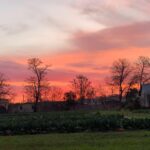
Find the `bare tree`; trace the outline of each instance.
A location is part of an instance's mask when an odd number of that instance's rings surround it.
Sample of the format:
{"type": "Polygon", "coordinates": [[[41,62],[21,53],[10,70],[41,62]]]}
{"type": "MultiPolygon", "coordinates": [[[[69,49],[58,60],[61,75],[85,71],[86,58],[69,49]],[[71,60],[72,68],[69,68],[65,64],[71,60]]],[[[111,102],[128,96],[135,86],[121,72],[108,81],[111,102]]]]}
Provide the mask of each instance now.
{"type": "Polygon", "coordinates": [[[3,73],[0,73],[0,100],[4,99],[8,99],[12,98],[13,93],[12,92],[10,85],[9,85],[5,76],[3,73]]]}
{"type": "Polygon", "coordinates": [[[96,96],[96,89],[95,88],[91,86],[92,87],[89,87],[88,91],[87,89],[86,97],[89,99],[94,99],[96,96]]]}
{"type": "Polygon", "coordinates": [[[90,80],[86,77],[82,75],[77,75],[75,79],[73,79],[72,83],[71,81],[73,89],[77,96],[77,97],[80,101],[84,100],[87,96],[88,92],[91,90],[92,86],[91,85],[91,81],[88,81],[90,80]]]}
{"type": "Polygon", "coordinates": [[[111,68],[111,78],[112,82],[111,83],[117,87],[118,87],[119,93],[119,100],[122,101],[123,95],[125,91],[126,87],[126,86],[128,83],[129,76],[131,72],[131,69],[130,64],[127,59],[118,59],[118,60],[114,62],[111,68]]]}
{"type": "Polygon", "coordinates": [[[29,70],[33,71],[31,72],[34,74],[27,79],[27,84],[25,88],[26,94],[27,94],[32,97],[30,97],[34,102],[34,109],[35,113],[37,110],[37,106],[38,102],[40,102],[42,99],[42,93],[44,89],[45,91],[46,75],[48,70],[48,66],[43,65],[43,62],[38,58],[30,58],[32,59],[28,59],[28,62],[29,70]]]}
{"type": "Polygon", "coordinates": [[[96,93],[97,91],[97,96],[100,97],[101,96],[105,96],[106,98],[106,88],[105,90],[104,85],[100,84],[98,84],[96,90],[97,90],[96,93]]]}
{"type": "Polygon", "coordinates": [[[36,96],[36,88],[37,90],[36,85],[36,79],[35,78],[31,76],[31,78],[30,76],[27,80],[27,85],[25,85],[25,92],[26,96],[25,94],[26,98],[26,102],[35,102],[36,96]]]}
{"type": "Polygon", "coordinates": [[[107,95],[112,96],[114,96],[116,92],[116,85],[115,85],[113,80],[112,82],[112,79],[108,77],[105,78],[105,85],[106,83],[105,87],[106,85],[108,89],[107,89],[107,93],[106,91],[106,90],[105,90],[100,86],[99,88],[101,92],[101,96],[102,95],[106,96],[106,93],[108,94],[107,95]]]}
{"type": "Polygon", "coordinates": [[[150,80],[150,58],[148,57],[140,56],[135,64],[135,72],[133,78],[134,78],[134,82],[138,84],[139,86],[139,96],[141,96],[142,89],[142,85],[149,82],[150,80]]]}
{"type": "Polygon", "coordinates": [[[45,98],[43,99],[53,101],[62,100],[63,98],[63,91],[60,87],[54,86],[48,86],[50,87],[46,87],[46,89],[44,91],[44,96],[45,98]]]}

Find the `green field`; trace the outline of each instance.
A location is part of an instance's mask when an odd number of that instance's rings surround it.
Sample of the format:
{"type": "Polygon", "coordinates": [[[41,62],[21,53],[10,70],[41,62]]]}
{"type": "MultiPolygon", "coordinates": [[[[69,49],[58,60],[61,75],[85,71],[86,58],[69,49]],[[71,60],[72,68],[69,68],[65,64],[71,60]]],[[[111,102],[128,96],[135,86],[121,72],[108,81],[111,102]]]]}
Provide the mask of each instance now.
{"type": "Polygon", "coordinates": [[[142,110],[126,111],[121,111],[83,111],[61,112],[42,113],[20,114],[12,114],[0,115],[0,131],[6,131],[7,135],[16,135],[14,136],[0,136],[0,150],[63,150],[150,150],[150,131],[148,131],[150,128],[150,110],[142,110]],[[121,126],[124,125],[124,132],[111,132],[113,131],[120,131],[120,126],[120,122],[125,121],[121,126]],[[40,133],[52,133],[50,134],[38,134],[40,133]],[[98,132],[102,130],[106,131],[108,132],[98,132]],[[78,133],[68,133],[73,131],[78,133]],[[125,116],[123,118],[117,115],[125,116]],[[29,134],[36,134],[34,135],[27,135],[29,134]],[[145,128],[147,130],[141,130],[145,128]],[[136,129],[138,131],[132,131],[136,129]],[[82,131],[79,133],[76,131],[82,131]],[[64,131],[66,133],[60,133],[64,131]],[[17,135],[22,134],[24,135],[17,135]]]}
{"type": "Polygon", "coordinates": [[[149,150],[150,148],[150,131],[136,131],[132,132],[121,132],[95,133],[84,133],[64,134],[57,134],[39,135],[35,135],[15,136],[1,136],[0,139],[0,149],[5,150],[149,150]]]}

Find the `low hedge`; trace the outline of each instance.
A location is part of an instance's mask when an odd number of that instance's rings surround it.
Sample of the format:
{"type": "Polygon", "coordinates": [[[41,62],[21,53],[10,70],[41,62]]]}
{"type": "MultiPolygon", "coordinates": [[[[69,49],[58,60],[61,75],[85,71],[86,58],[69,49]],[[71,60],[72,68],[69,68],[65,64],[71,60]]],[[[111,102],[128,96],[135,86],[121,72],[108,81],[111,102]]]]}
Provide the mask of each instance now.
{"type": "Polygon", "coordinates": [[[47,113],[40,114],[32,113],[34,114],[24,115],[20,115],[0,116],[0,134],[3,135],[27,134],[51,133],[65,133],[76,132],[97,131],[112,131],[128,129],[127,130],[133,129],[131,130],[144,129],[150,129],[150,119],[129,118],[126,118],[122,115],[116,114],[108,115],[103,115],[99,113],[88,114],[74,115],[75,114],[69,115],[65,114],[65,115],[60,113],[58,114],[52,114],[54,115],[47,113]]]}

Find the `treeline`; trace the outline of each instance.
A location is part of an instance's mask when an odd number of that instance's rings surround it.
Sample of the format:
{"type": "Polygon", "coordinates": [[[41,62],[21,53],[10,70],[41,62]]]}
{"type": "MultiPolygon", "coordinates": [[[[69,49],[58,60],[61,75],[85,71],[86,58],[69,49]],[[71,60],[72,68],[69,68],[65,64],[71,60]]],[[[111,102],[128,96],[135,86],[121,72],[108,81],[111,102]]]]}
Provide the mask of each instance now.
{"type": "MultiPolygon", "coordinates": [[[[27,78],[25,87],[24,88],[25,97],[26,101],[34,102],[35,105],[34,110],[36,113],[37,109],[37,103],[43,100],[50,100],[54,101],[57,100],[62,99],[66,100],[69,104],[74,104],[75,100],[79,100],[82,104],[83,99],[93,99],[98,96],[98,90],[105,91],[101,89],[96,89],[96,87],[94,87],[92,83],[86,76],[82,75],[77,75],[71,82],[71,90],[67,92],[63,93],[62,89],[53,85],[52,87],[47,79],[47,77],[50,67],[51,66],[46,65],[38,58],[32,58],[28,60],[28,68],[32,73],[32,75],[27,78]]],[[[138,96],[141,96],[142,89],[142,85],[150,82],[150,57],[141,56],[133,63],[132,63],[127,59],[119,59],[113,62],[112,66],[110,68],[110,74],[105,80],[106,85],[111,89],[111,95],[113,95],[117,94],[120,101],[121,102],[123,98],[124,97],[128,98],[129,97],[137,92],[138,96]]],[[[6,79],[4,74],[0,73],[0,99],[11,99],[14,95],[9,84],[7,84],[8,82],[6,79]]],[[[99,96],[107,96],[106,92],[100,93],[99,96]]]]}

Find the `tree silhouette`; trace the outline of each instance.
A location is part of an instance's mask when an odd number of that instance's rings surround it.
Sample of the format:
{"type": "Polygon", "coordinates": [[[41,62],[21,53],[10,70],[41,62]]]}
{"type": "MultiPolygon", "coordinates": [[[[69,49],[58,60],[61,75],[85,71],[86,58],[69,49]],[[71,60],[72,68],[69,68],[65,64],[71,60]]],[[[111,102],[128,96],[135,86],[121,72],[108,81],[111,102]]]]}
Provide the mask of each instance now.
{"type": "Polygon", "coordinates": [[[123,95],[124,91],[125,93],[126,86],[128,83],[129,76],[131,72],[131,69],[130,64],[127,59],[118,59],[118,60],[114,62],[111,68],[111,78],[112,82],[111,83],[117,87],[118,87],[119,93],[119,100],[122,101],[123,95]]]}
{"type": "Polygon", "coordinates": [[[9,84],[8,85],[7,80],[4,74],[2,73],[0,73],[0,100],[4,99],[8,99],[6,98],[10,97],[11,93],[11,88],[9,84]]]}
{"type": "Polygon", "coordinates": [[[89,93],[93,90],[92,88],[91,81],[89,81],[89,79],[85,76],[81,75],[77,75],[75,79],[74,78],[72,82],[71,80],[72,86],[74,91],[77,96],[77,98],[82,102],[86,97],[87,99],[87,95],[89,94],[93,94],[94,93],[89,93]]]}
{"type": "Polygon", "coordinates": [[[73,91],[69,91],[69,92],[64,93],[64,100],[66,101],[67,105],[67,106],[71,107],[69,106],[74,106],[76,102],[76,95],[73,91]]]}
{"type": "Polygon", "coordinates": [[[141,56],[140,56],[136,62],[135,65],[135,70],[133,78],[134,78],[134,82],[138,84],[139,86],[139,96],[141,96],[142,89],[142,85],[149,82],[150,80],[150,59],[149,57],[141,56]]]}
{"type": "Polygon", "coordinates": [[[43,95],[45,100],[49,100],[55,102],[53,101],[61,100],[63,97],[63,91],[60,87],[54,86],[47,86],[43,92],[43,95]]]}
{"type": "Polygon", "coordinates": [[[28,62],[29,70],[31,70],[33,75],[28,78],[27,81],[27,85],[25,87],[26,94],[30,95],[31,97],[29,98],[33,99],[34,103],[34,112],[38,111],[37,110],[37,106],[38,102],[40,102],[42,99],[42,93],[45,89],[47,84],[45,83],[47,82],[45,77],[46,77],[47,72],[48,70],[48,66],[43,65],[43,62],[38,58],[30,58],[32,59],[28,59],[28,62]]]}
{"type": "Polygon", "coordinates": [[[86,98],[89,99],[94,99],[96,95],[96,89],[95,88],[91,86],[92,87],[89,87],[86,94],[86,98]]]}

